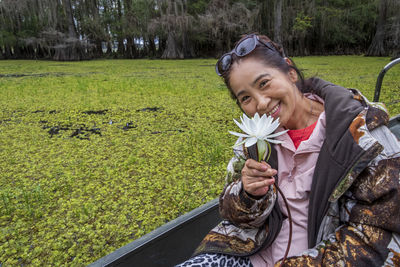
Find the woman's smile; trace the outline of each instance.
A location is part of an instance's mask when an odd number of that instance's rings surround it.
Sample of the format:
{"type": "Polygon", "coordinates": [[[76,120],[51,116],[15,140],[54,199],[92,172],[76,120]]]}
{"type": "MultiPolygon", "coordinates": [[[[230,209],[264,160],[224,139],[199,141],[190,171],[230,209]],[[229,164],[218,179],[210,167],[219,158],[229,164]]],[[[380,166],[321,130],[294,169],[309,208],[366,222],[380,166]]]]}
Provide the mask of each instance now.
{"type": "Polygon", "coordinates": [[[272,108],[272,110],[266,113],[267,116],[271,116],[275,118],[276,118],[280,110],[280,102],[272,108]]]}
{"type": "Polygon", "coordinates": [[[249,59],[244,59],[232,66],[230,83],[233,91],[239,102],[241,108],[247,115],[252,116],[256,113],[263,114],[274,117],[275,119],[279,117],[281,125],[289,129],[300,128],[305,124],[302,112],[309,108],[309,104],[305,105],[305,102],[295,84],[297,80],[297,75],[294,70],[287,73],[283,73],[277,69],[264,65],[261,61],[249,59]]]}

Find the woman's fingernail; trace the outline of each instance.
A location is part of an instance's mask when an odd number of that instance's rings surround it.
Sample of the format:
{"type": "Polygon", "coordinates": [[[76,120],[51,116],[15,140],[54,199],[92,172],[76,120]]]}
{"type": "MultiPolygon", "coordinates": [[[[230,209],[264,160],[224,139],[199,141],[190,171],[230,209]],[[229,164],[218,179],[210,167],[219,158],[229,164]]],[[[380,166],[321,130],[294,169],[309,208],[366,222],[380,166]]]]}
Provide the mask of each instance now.
{"type": "Polygon", "coordinates": [[[262,170],[265,171],[267,170],[267,166],[266,165],[262,165],[262,170]]]}

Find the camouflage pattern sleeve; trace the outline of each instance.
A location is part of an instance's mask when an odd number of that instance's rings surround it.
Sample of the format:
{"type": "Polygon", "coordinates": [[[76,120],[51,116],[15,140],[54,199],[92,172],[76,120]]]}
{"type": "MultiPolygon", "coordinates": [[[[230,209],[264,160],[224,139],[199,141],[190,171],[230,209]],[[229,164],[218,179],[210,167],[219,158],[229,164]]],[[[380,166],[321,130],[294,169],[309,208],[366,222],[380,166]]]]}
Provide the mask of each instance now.
{"type": "MultiPolygon", "coordinates": [[[[338,207],[336,215],[341,224],[328,235],[324,233],[323,238],[315,247],[300,254],[287,259],[282,266],[400,266],[400,144],[385,125],[372,131],[371,135],[382,145],[383,149],[354,180],[351,186],[332,206],[338,207]]],[[[320,229],[330,229],[326,225],[322,225],[320,229]]],[[[277,262],[274,266],[279,266],[281,262],[277,262]]]]}
{"type": "Polygon", "coordinates": [[[260,199],[255,199],[249,196],[243,189],[242,182],[239,180],[231,183],[225,187],[220,197],[220,214],[223,219],[227,219],[235,225],[242,228],[258,228],[262,226],[271,212],[276,200],[276,195],[275,188],[271,185],[266,195],[265,195],[260,199]]]}
{"type": "Polygon", "coordinates": [[[278,217],[274,215],[273,209],[276,198],[275,188],[271,187],[267,194],[262,198],[258,200],[250,198],[242,188],[241,175],[241,171],[247,158],[241,146],[234,149],[234,156],[228,164],[227,169],[226,184],[224,189],[220,196],[220,213],[223,220],[206,235],[197,248],[193,255],[197,255],[205,253],[220,253],[239,256],[247,256],[253,254],[267,242],[271,239],[269,223],[272,221],[277,225],[273,229],[281,225],[278,217]],[[272,216],[268,216],[272,212],[272,216]]]}
{"type": "Polygon", "coordinates": [[[242,182],[241,181],[241,171],[245,163],[246,159],[242,148],[233,149],[235,155],[228,164],[227,169],[226,185],[220,197],[220,213],[222,218],[228,220],[236,226],[247,229],[252,228],[259,228],[264,224],[274,205],[276,200],[276,193],[275,189],[271,184],[269,191],[261,199],[255,199],[250,196],[244,191],[242,182]]]}

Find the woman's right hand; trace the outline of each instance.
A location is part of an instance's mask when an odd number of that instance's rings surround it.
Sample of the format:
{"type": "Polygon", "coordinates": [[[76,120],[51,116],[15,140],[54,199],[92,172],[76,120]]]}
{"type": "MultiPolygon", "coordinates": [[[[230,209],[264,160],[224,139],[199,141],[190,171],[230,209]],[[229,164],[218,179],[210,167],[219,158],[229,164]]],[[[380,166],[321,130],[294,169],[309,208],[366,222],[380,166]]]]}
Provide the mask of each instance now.
{"type": "Polygon", "coordinates": [[[258,162],[252,159],[248,159],[245,164],[241,172],[242,176],[242,181],[244,189],[247,193],[253,196],[259,197],[264,195],[269,191],[269,186],[275,182],[273,176],[277,174],[277,170],[271,168],[271,166],[265,162],[258,162]]]}

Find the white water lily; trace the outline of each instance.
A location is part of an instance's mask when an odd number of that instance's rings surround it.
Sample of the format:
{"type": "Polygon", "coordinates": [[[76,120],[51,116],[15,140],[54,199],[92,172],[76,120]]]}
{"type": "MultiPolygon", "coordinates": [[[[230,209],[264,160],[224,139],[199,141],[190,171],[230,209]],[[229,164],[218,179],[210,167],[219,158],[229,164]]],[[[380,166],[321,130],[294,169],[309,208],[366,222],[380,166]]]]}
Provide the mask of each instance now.
{"type": "Polygon", "coordinates": [[[244,113],[241,119],[241,124],[234,119],[233,119],[237,126],[246,134],[229,131],[233,135],[244,138],[244,140],[236,145],[237,146],[242,145],[244,142],[245,147],[249,147],[257,143],[258,159],[260,162],[268,154],[267,161],[269,157],[271,149],[269,143],[279,144],[283,142],[278,140],[272,139],[283,134],[287,132],[287,130],[276,133],[273,132],[279,127],[279,117],[275,121],[272,116],[268,116],[264,114],[260,117],[257,112],[252,119],[248,118],[244,113]]]}

